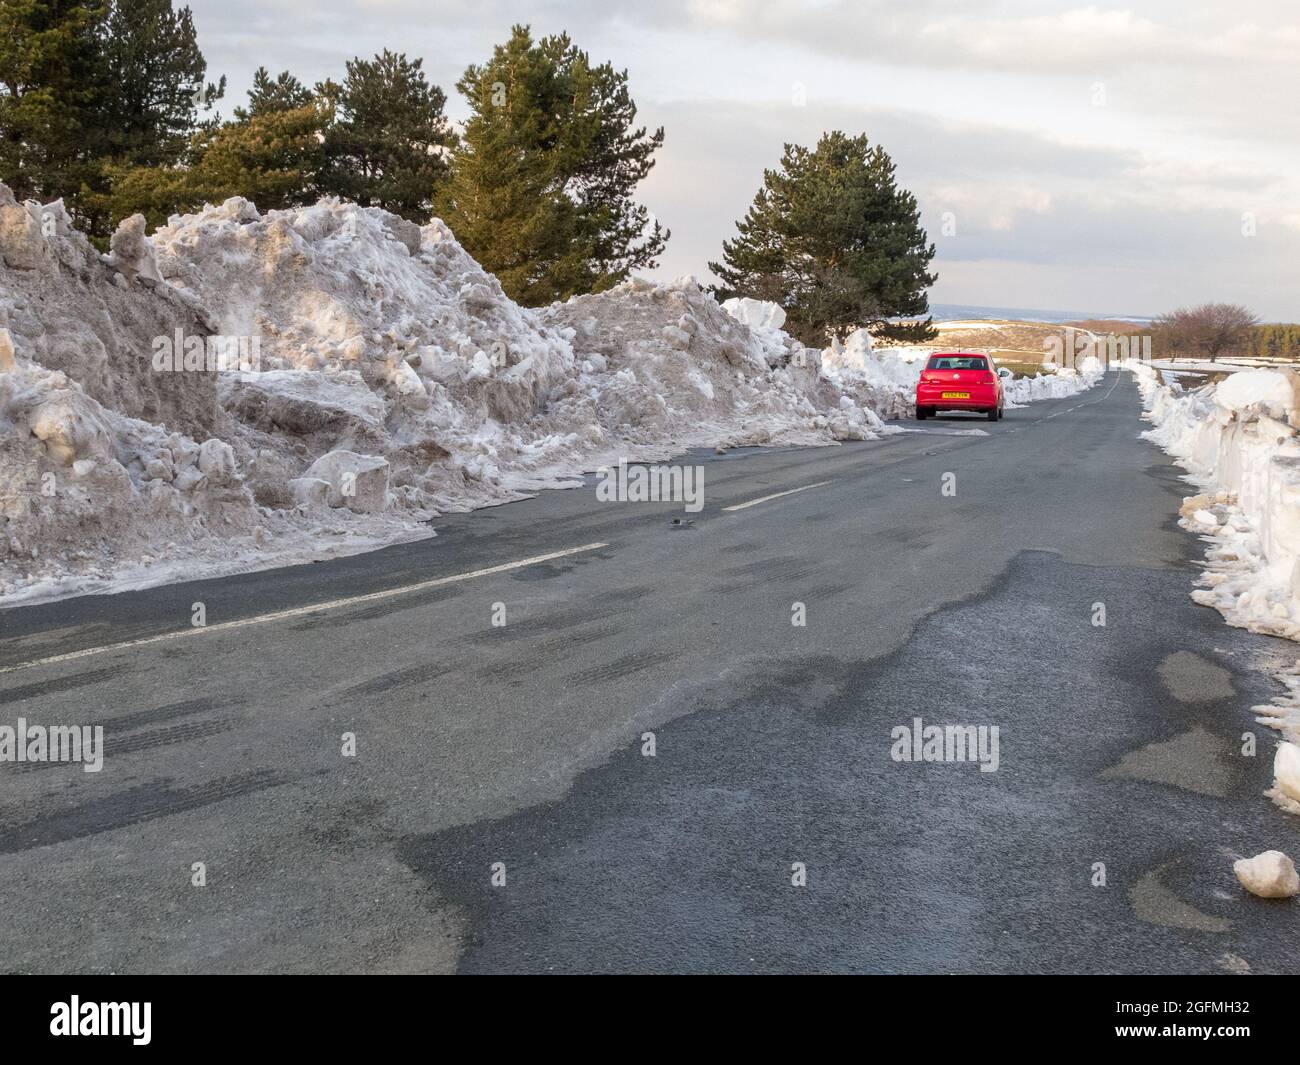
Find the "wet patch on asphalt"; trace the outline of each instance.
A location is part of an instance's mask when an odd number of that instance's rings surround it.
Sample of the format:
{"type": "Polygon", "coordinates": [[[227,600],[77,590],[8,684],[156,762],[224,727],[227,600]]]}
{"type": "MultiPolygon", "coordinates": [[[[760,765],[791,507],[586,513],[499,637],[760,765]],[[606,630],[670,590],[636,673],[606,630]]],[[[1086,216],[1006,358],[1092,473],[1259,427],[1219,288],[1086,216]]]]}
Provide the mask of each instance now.
{"type": "Polygon", "coordinates": [[[1216,797],[1227,797],[1239,776],[1241,768],[1232,761],[1230,748],[1227,742],[1199,726],[1168,740],[1153,743],[1125,755],[1119,764],[1104,771],[1104,777],[1124,777],[1172,786],[1216,797]]]}
{"type": "Polygon", "coordinates": [[[1168,655],[1160,662],[1157,671],[1165,686],[1174,697],[1183,702],[1196,703],[1230,699],[1235,695],[1230,673],[1206,658],[1188,651],[1178,651],[1168,655]]]}
{"type": "MultiPolygon", "coordinates": [[[[1297,841],[1295,825],[1258,797],[1269,777],[1268,758],[1241,756],[1238,737],[1253,726],[1248,706],[1269,696],[1267,678],[1248,671],[1245,661],[1263,638],[1223,627],[1216,616],[1192,603],[1180,568],[1105,569],[1067,564],[1048,552],[1025,552],[986,593],[929,615],[896,653],[873,661],[809,655],[741,663],[702,686],[655,731],[656,756],[646,757],[638,734],[604,765],[581,775],[563,799],[502,818],[400,841],[400,858],[467,917],[460,968],[466,971],[1214,972],[1227,952],[1248,959],[1254,971],[1293,970],[1300,909],[1271,906],[1242,894],[1231,872],[1232,857],[1297,841]],[[928,724],[999,727],[1000,766],[990,774],[971,763],[893,761],[893,729],[928,724]],[[1108,626],[1091,625],[1091,606],[1107,603],[1108,626]],[[807,887],[791,886],[796,861],[807,867],[807,887]],[[506,886],[492,886],[491,869],[504,862],[506,886]],[[1185,681],[1210,678],[1188,702],[1185,681]],[[1173,659],[1163,678],[1151,664],[1173,659]]],[[[666,685],[672,678],[672,662],[654,663],[666,685]]]]}
{"type": "Polygon", "coordinates": [[[1229,921],[1203,913],[1182,900],[1163,883],[1163,876],[1178,863],[1170,862],[1155,869],[1142,876],[1129,890],[1129,898],[1135,914],[1141,919],[1150,923],[1195,931],[1223,933],[1229,931],[1232,925],[1229,921]]]}

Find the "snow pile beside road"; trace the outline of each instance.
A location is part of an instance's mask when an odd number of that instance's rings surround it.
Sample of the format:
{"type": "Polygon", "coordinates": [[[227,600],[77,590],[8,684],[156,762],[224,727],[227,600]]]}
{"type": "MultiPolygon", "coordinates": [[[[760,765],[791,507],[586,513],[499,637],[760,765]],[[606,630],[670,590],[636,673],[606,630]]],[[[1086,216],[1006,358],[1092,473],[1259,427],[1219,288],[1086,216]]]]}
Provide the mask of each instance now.
{"type": "Polygon", "coordinates": [[[858,382],[843,388],[822,372],[820,353],[791,340],[764,306],[738,305],[734,318],[689,278],[665,285],[637,281],[536,312],[515,305],[437,220],[423,229],[380,210],[327,199],[307,208],[262,213],[242,198],[176,218],[148,239],[139,217],[123,223],[105,257],[73,230],[61,205],[18,204],[0,185],[0,601],[121,588],[327,557],[432,534],[427,522],[438,514],[519,498],[540,488],[574,486],[584,472],[611,461],[661,459],[695,445],[828,444],[890,432],[873,408],[891,398],[858,382]]]}
{"type": "Polygon", "coordinates": [[[1285,418],[1295,405],[1296,399],[1293,375],[1286,371],[1257,369],[1234,372],[1216,386],[1212,395],[1215,405],[1226,411],[1237,413],[1255,408],[1275,418],[1285,418]]]}
{"type": "MultiPolygon", "coordinates": [[[[1200,604],[1216,608],[1231,625],[1300,641],[1300,435],[1300,376],[1289,370],[1242,370],[1219,382],[1188,391],[1147,364],[1128,363],[1137,378],[1148,417],[1156,427],[1144,434],[1174,457],[1203,491],[1185,499],[1180,511],[1180,524],[1212,541],[1205,568],[1191,597],[1200,604]]],[[[1288,695],[1252,708],[1258,722],[1283,734],[1274,762],[1274,786],[1265,794],[1290,813],[1300,813],[1300,688],[1300,660],[1277,675],[1288,695]]]]}
{"type": "Polygon", "coordinates": [[[580,372],[553,403],[545,421],[559,430],[591,425],[602,463],[618,456],[660,458],[691,445],[826,444],[839,440],[872,440],[887,429],[868,403],[838,387],[821,373],[819,353],[802,345],[771,325],[752,329],[730,315],[689,276],[663,285],[636,278],[607,292],[574,298],[543,310],[540,318],[572,344],[580,372]]]}
{"type": "Polygon", "coordinates": [[[160,282],[137,219],[127,221],[112,239],[113,255],[103,257],[71,225],[62,204],[17,204],[8,189],[0,184],[0,598],[41,585],[48,591],[68,591],[112,579],[131,582],[121,569],[124,559],[158,569],[218,536],[227,546],[223,556],[259,551],[259,544],[284,530],[285,521],[261,512],[237,470],[230,447],[220,438],[231,426],[217,402],[217,374],[201,369],[186,373],[154,373],[151,339],[180,330],[200,336],[209,331],[201,310],[160,282]]]}
{"type": "Polygon", "coordinates": [[[1288,370],[1251,370],[1233,374],[1218,385],[1209,384],[1188,392],[1162,382],[1150,366],[1132,363],[1153,428],[1146,435],[1181,463],[1203,491],[1185,500],[1181,513],[1183,526],[1212,538],[1216,545],[1207,553],[1207,568],[1193,597],[1200,603],[1217,608],[1233,625],[1300,641],[1300,413],[1300,377],[1288,370]]]}
{"type": "Polygon", "coordinates": [[[857,330],[842,342],[835,340],[823,353],[823,361],[828,373],[843,380],[862,379],[876,387],[897,392],[914,392],[916,383],[928,357],[935,349],[921,347],[875,348],[869,331],[857,330]]]}
{"type": "MultiPolygon", "coordinates": [[[[565,483],[610,457],[660,458],[694,445],[780,442],[818,444],[873,437],[881,422],[819,378],[817,360],[769,323],[738,324],[688,277],[664,286],[636,279],[600,295],[576,299],[535,312],[516,306],[438,220],[420,229],[380,210],[328,199],[306,209],[260,213],[239,199],[174,221],[154,237],[161,274],[210,308],[225,332],[255,331],[261,335],[263,364],[278,374],[243,375],[233,392],[266,392],[266,398],[222,395],[227,406],[261,432],[273,429],[286,402],[299,415],[322,406],[305,393],[322,386],[293,383],[293,372],[332,382],[325,439],[309,441],[312,455],[329,446],[382,455],[391,463],[399,508],[462,509],[565,483]]],[[[298,437],[318,432],[311,419],[292,418],[287,428],[298,437]]]]}
{"type": "Polygon", "coordinates": [[[565,338],[505,297],[497,281],[469,257],[439,221],[421,228],[385,212],[331,199],[300,209],[260,214],[249,201],[234,199],[192,215],[174,218],[153,237],[162,276],[207,308],[222,334],[260,337],[262,372],[222,380],[222,403],[240,422],[241,434],[275,453],[288,467],[279,495],[288,492],[287,481],[333,449],[379,457],[389,463],[391,517],[417,524],[444,510],[460,510],[517,497],[548,482],[531,474],[563,454],[582,453],[582,435],[553,437],[532,424],[576,374],[573,353],[565,338]]]}
{"type": "Polygon", "coordinates": [[[1017,378],[1004,383],[1004,392],[1010,406],[1019,406],[1039,400],[1069,398],[1094,386],[1105,373],[1103,362],[1094,356],[1086,356],[1077,368],[1063,367],[1050,374],[1038,374],[1031,378],[1017,378]]]}

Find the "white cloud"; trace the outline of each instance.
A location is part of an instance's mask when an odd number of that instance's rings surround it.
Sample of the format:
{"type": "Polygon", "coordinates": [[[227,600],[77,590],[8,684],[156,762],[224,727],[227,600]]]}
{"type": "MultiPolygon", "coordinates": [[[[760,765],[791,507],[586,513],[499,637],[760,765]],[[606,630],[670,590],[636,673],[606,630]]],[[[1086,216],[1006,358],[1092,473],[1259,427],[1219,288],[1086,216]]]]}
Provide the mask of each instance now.
{"type": "Polygon", "coordinates": [[[387,46],[424,57],[429,76],[449,93],[451,114],[464,114],[453,85],[467,64],[484,59],[515,22],[530,22],[537,34],[566,30],[594,57],[628,69],[641,120],[667,129],[659,164],[643,187],[643,200],[674,231],[661,272],[705,274],[786,140],[810,144],[826,128],[864,131],[894,156],[902,182],[916,192],[940,253],[936,300],[1024,306],[1031,295],[1044,306],[1155,313],[1192,298],[1241,298],[1267,317],[1300,320],[1300,264],[1291,245],[1300,222],[1300,110],[1293,105],[1300,73],[1300,12],[1290,3],[1247,0],[1196,9],[1174,0],[1105,4],[1047,0],[786,0],[666,0],[653,4],[582,0],[446,0],[434,6],[415,0],[257,0],[190,0],[211,72],[231,74],[231,104],[238,103],[256,65],[292,69],[307,81],[341,73],[345,59],[387,46]],[[939,218],[946,209],[958,216],[958,239],[939,239],[939,218]],[[1241,239],[1241,215],[1248,210],[1259,219],[1259,237],[1241,239]],[[792,85],[806,89],[806,106],[793,106],[792,85]]]}

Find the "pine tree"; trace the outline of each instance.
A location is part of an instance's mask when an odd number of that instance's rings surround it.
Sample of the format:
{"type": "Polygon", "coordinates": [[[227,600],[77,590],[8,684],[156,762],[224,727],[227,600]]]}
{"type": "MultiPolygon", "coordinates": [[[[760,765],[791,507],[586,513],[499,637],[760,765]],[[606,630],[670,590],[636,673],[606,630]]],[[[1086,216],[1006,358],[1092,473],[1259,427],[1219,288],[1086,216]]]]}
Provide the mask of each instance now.
{"type": "Polygon", "coordinates": [[[171,0],[114,0],[100,34],[103,84],[97,118],[102,125],[96,149],[121,165],[151,166],[178,162],[185,152],[192,134],[201,125],[199,116],[224,94],[224,76],[217,85],[205,84],[206,62],[199,48],[189,7],[174,11],[171,0]]]}
{"type": "Polygon", "coordinates": [[[933,335],[929,318],[909,324],[890,323],[889,318],[919,318],[929,312],[926,290],[937,278],[927,270],[935,251],[920,223],[915,197],[895,184],[895,165],[881,146],[871,147],[865,134],[853,138],[837,130],[822,136],[814,150],[787,143],[779,170],[765,170],[764,181],[744,219],[737,223],[738,237],[723,243],[724,264],[709,263],[720,280],[719,297],[745,296],[776,301],[787,311],[787,327],[807,343],[816,344],[859,328],[870,328],[878,335],[901,340],[924,340],[933,335]]]}
{"type": "Polygon", "coordinates": [[[335,112],[335,120],[325,133],[325,164],[319,180],[322,190],[366,206],[377,206],[416,222],[428,221],[432,193],[447,171],[446,155],[456,136],[443,111],[446,99],[442,89],[428,84],[420,61],[385,50],[370,60],[357,59],[347,62],[347,74],[341,86],[329,80],[317,86],[317,92],[335,112]]]}
{"type": "MultiPolygon", "coordinates": [[[[225,76],[215,84],[205,82],[206,62],[198,46],[192,15],[188,6],[174,11],[171,0],[113,0],[98,33],[98,89],[94,106],[95,135],[87,140],[87,149],[95,161],[95,171],[73,198],[83,227],[102,243],[120,218],[120,193],[111,186],[125,174],[193,164],[192,149],[203,133],[211,133],[219,123],[214,113],[202,118],[224,94],[225,76]]],[[[159,211],[149,212],[155,221],[159,211]]]]}
{"type": "Polygon", "coordinates": [[[61,196],[72,197],[90,172],[86,143],[97,128],[92,110],[96,100],[98,55],[97,30],[107,14],[105,5],[95,0],[5,0],[0,5],[0,178],[18,197],[51,200],[61,196]]]}
{"type": "Polygon", "coordinates": [[[469,252],[500,280],[506,292],[522,304],[537,305],[611,287],[636,269],[653,267],[670,234],[631,198],[634,188],[652,169],[654,152],[663,144],[663,129],[633,128],[637,110],[627,90],[627,72],[617,72],[608,63],[596,67],[564,34],[533,41],[528,27],[514,26],[509,42],[496,48],[488,64],[469,67],[457,85],[472,110],[449,179],[436,198],[437,210],[469,252]]]}
{"type": "Polygon", "coordinates": [[[233,196],[244,196],[264,211],[309,203],[317,198],[316,178],[323,162],[322,133],[328,121],[328,111],[313,100],[302,107],[269,110],[195,134],[184,166],[120,167],[111,170],[112,190],[107,202],[113,225],[133,213],[143,213],[150,227],[162,225],[170,214],[196,210],[206,203],[220,203],[233,196]]]}
{"type": "Polygon", "coordinates": [[[234,108],[235,119],[242,121],[269,113],[292,110],[306,106],[314,101],[313,94],[300,80],[287,71],[283,71],[272,80],[265,67],[260,67],[255,71],[253,85],[248,94],[249,104],[247,108],[234,108]]]}
{"type": "Polygon", "coordinates": [[[103,242],[110,231],[109,185],[112,175],[124,169],[170,165],[182,160],[194,131],[204,128],[198,117],[222,92],[225,83],[204,85],[206,65],[198,48],[190,9],[173,10],[171,0],[4,0],[0,12],[0,176],[19,196],[49,200],[61,196],[80,225],[103,242]]]}

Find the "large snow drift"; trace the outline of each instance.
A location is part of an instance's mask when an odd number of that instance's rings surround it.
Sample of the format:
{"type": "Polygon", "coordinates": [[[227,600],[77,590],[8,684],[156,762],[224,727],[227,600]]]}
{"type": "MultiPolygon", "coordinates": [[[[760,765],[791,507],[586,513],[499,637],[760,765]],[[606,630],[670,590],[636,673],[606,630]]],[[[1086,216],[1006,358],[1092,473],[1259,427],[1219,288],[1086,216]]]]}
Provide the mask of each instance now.
{"type": "Polygon", "coordinates": [[[429,518],[576,482],[582,473],[612,460],[662,458],[694,445],[826,444],[888,432],[871,406],[872,388],[840,386],[821,372],[819,356],[763,321],[754,330],[730,316],[689,278],[663,286],[635,280],[612,291],[534,312],[515,305],[437,221],[421,229],[385,212],[328,199],[305,209],[261,213],[241,198],[179,218],[146,239],[141,218],[124,222],[105,257],[72,229],[61,205],[19,204],[0,186],[0,600],[8,602],[99,588],[115,589],[322,557],[431,534],[429,518]]]}

